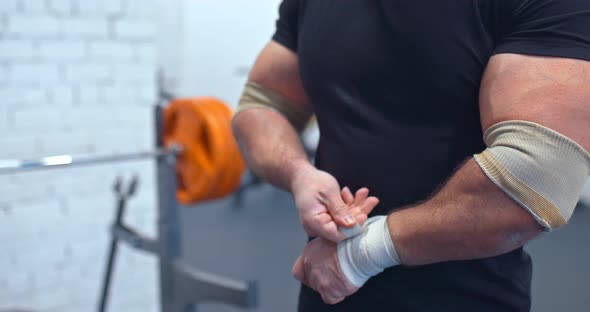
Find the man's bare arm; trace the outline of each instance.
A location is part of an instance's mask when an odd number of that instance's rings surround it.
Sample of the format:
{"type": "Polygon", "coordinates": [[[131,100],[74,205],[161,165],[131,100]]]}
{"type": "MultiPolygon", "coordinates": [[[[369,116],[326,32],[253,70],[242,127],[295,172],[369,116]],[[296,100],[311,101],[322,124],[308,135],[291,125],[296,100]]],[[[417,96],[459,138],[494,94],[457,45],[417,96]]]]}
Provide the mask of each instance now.
{"type": "MultiPolygon", "coordinates": [[[[257,175],[273,184],[286,190],[290,190],[293,176],[295,172],[311,166],[304,150],[297,132],[284,116],[271,110],[259,109],[252,109],[240,113],[233,121],[233,130],[249,166],[257,175]]],[[[279,44],[271,41],[262,51],[250,73],[249,80],[280,93],[293,103],[307,109],[308,103],[301,82],[298,67],[298,58],[296,54],[279,44]]]]}
{"type": "MultiPolygon", "coordinates": [[[[369,279],[389,267],[401,264],[420,265],[455,260],[477,259],[501,254],[519,247],[543,231],[541,224],[549,228],[560,223],[547,223],[543,216],[554,217],[552,206],[546,205],[544,195],[531,193],[534,189],[521,188],[523,194],[532,196],[522,200],[513,193],[509,196],[492,182],[491,177],[497,180],[497,172],[488,177],[490,170],[471,158],[455,173],[444,187],[431,199],[422,204],[394,212],[387,217],[379,216],[371,218],[363,232],[336,245],[321,238],[310,241],[293,267],[293,274],[297,279],[320,293],[325,303],[335,304],[354,293],[369,279]],[[526,206],[529,199],[542,204],[536,206],[526,206]],[[512,196],[519,199],[527,209],[518,205],[512,196]],[[537,212],[551,212],[542,216],[537,212]]],[[[562,59],[503,54],[493,57],[490,61],[481,88],[480,109],[483,129],[492,128],[492,133],[507,124],[535,124],[540,129],[553,133],[554,137],[544,136],[525,127],[527,136],[519,136],[517,141],[543,139],[541,145],[555,145],[541,165],[546,166],[560,164],[560,172],[538,182],[561,180],[558,184],[567,188],[549,187],[550,191],[563,190],[570,192],[580,186],[589,173],[588,167],[589,155],[581,149],[590,149],[590,90],[586,80],[586,73],[590,71],[590,62],[562,59]],[[574,162],[570,163],[561,158],[573,156],[574,162]],[[556,137],[561,141],[551,140],[556,137]]],[[[485,151],[492,153],[498,140],[508,150],[522,148],[516,155],[538,152],[521,144],[510,147],[511,142],[493,139],[485,141],[493,146],[485,151]]],[[[568,211],[576,200],[574,191],[563,207],[568,211]]],[[[543,167],[528,166],[525,161],[525,168],[544,171],[543,167]]],[[[513,192],[501,181],[495,180],[508,192],[513,192]]],[[[497,166],[501,173],[511,172],[497,166]]],[[[510,182],[518,179],[512,176],[510,182]]],[[[507,127],[505,133],[511,134],[507,127]]]]}
{"type": "MultiPolygon", "coordinates": [[[[503,192],[487,177],[474,160],[470,159],[458,170],[444,187],[433,198],[418,206],[392,213],[388,219],[389,230],[402,263],[409,265],[420,265],[444,261],[482,258],[501,254],[519,247],[542,232],[542,228],[528,212],[503,192]]],[[[590,70],[590,62],[567,59],[534,57],[510,54],[496,55],[491,59],[482,83],[480,100],[481,122],[484,130],[499,122],[510,120],[522,120],[534,122],[554,130],[570,138],[590,151],[590,86],[587,77],[590,70]]]]}
{"type": "MultiPolygon", "coordinates": [[[[358,223],[363,223],[367,218],[368,213],[377,205],[378,201],[376,197],[368,197],[368,189],[359,189],[356,195],[359,199],[355,205],[346,205],[341,195],[341,187],[333,176],[317,169],[310,163],[301,143],[299,135],[287,118],[277,111],[256,107],[241,111],[234,117],[233,124],[234,133],[249,167],[262,179],[293,193],[303,227],[310,236],[320,236],[335,242],[341,241],[345,237],[338,227],[353,227],[358,223]]],[[[292,108],[311,112],[301,80],[297,55],[283,46],[275,42],[270,42],[260,54],[249,76],[249,81],[281,95],[292,108]]]]}

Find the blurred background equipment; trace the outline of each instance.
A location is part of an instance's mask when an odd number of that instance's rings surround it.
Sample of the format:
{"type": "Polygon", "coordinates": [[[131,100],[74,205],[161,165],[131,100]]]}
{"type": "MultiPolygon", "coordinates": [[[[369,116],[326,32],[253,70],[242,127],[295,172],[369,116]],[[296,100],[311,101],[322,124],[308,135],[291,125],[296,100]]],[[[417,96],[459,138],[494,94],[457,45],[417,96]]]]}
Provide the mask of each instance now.
{"type": "Polygon", "coordinates": [[[164,112],[164,140],[166,146],[179,145],[182,150],[177,161],[178,188],[177,193],[178,200],[182,203],[188,205],[204,200],[221,198],[228,195],[238,187],[245,165],[236,142],[233,136],[230,124],[233,114],[230,108],[222,102],[214,98],[199,98],[195,99],[181,99],[173,100],[164,112]]]}
{"type": "Polygon", "coordinates": [[[117,202],[115,217],[111,229],[111,238],[98,309],[99,312],[107,311],[108,301],[119,241],[136,249],[156,255],[159,261],[159,280],[161,311],[194,311],[196,304],[203,302],[214,302],[250,308],[256,304],[256,286],[254,282],[242,282],[197,270],[183,260],[181,247],[182,239],[179,222],[178,201],[187,204],[195,204],[204,200],[219,198],[230,195],[237,188],[245,166],[231,132],[231,110],[221,101],[210,98],[175,100],[163,109],[157,105],[155,115],[156,147],[153,151],[105,156],[84,156],[78,157],[67,155],[44,157],[37,160],[0,160],[0,174],[17,173],[21,171],[46,169],[57,167],[89,165],[133,160],[145,158],[155,158],[157,178],[158,206],[158,234],[156,239],[148,238],[125,224],[123,219],[127,202],[135,194],[139,181],[136,175],[127,185],[118,177],[113,188],[117,202]],[[199,185],[199,189],[177,188],[178,180],[199,185]],[[223,161],[214,158],[222,156],[223,161]],[[233,163],[228,164],[226,158],[233,163]]]}

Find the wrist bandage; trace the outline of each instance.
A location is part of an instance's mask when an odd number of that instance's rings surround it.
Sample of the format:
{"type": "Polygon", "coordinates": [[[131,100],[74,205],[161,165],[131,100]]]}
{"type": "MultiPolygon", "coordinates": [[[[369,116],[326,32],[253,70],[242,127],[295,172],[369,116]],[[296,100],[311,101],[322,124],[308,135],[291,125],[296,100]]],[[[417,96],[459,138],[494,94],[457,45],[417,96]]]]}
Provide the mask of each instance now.
{"type": "Polygon", "coordinates": [[[351,238],[358,235],[362,233],[363,229],[360,224],[356,223],[355,223],[354,227],[350,228],[339,227],[339,229],[342,233],[346,239],[351,238]]]}
{"type": "Polygon", "coordinates": [[[337,252],[339,264],[342,272],[354,286],[361,288],[369,278],[378,274],[386,268],[401,264],[393,243],[388,227],[386,215],[369,218],[363,226],[362,231],[359,235],[347,239],[339,243],[337,247],[337,252]]]}
{"type": "Polygon", "coordinates": [[[313,114],[309,111],[304,110],[289,101],[286,97],[275,91],[253,82],[249,81],[245,87],[237,108],[236,115],[243,111],[254,108],[261,108],[271,110],[283,115],[298,132],[301,132],[309,122],[313,114]]]}
{"type": "Polygon", "coordinates": [[[523,121],[506,121],[492,126],[484,133],[484,140],[488,148],[480,154],[474,156],[479,165],[488,177],[503,191],[525,209],[548,231],[560,227],[568,222],[581,195],[585,183],[590,173],[590,154],[574,141],[555,131],[535,123],[523,121]]]}

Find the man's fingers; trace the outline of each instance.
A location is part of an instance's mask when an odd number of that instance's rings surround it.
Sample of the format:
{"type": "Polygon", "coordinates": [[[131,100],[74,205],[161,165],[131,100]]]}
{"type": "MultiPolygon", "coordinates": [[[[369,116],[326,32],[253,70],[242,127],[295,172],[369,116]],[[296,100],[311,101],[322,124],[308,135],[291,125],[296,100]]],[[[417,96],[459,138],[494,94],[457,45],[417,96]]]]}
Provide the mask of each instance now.
{"type": "Polygon", "coordinates": [[[341,193],[342,198],[347,205],[350,205],[354,203],[355,199],[351,191],[348,187],[344,187],[341,193]]]}
{"type": "Polygon", "coordinates": [[[359,216],[364,214],[360,209],[359,207],[354,207],[353,209],[352,207],[352,211],[351,209],[353,216],[354,214],[356,221],[357,219],[357,223],[359,221],[358,218],[359,216]]]}
{"type": "Polygon", "coordinates": [[[324,213],[320,213],[313,216],[313,224],[317,225],[319,227],[323,226],[323,225],[333,221],[333,220],[332,216],[328,213],[326,212],[322,212],[324,213]]]}
{"type": "Polygon", "coordinates": [[[299,281],[304,284],[306,284],[305,278],[305,274],[302,255],[300,255],[295,262],[292,269],[292,275],[299,281]]]}
{"type": "Polygon", "coordinates": [[[356,215],[355,216],[355,217],[357,221],[360,225],[363,225],[366,221],[368,218],[368,216],[366,214],[360,213],[356,215]]]}
{"type": "Polygon", "coordinates": [[[317,233],[317,236],[321,237],[333,242],[337,243],[347,238],[347,237],[336,224],[330,214],[326,212],[327,213],[321,213],[313,216],[313,221],[309,222],[314,233],[317,233]]]}
{"type": "MultiPolygon", "coordinates": [[[[342,191],[342,197],[344,201],[348,204],[351,209],[352,214],[359,225],[363,225],[368,218],[368,216],[377,205],[378,205],[379,201],[376,197],[368,197],[369,193],[369,188],[362,188],[357,191],[354,196],[351,203],[350,197],[351,193],[349,188],[345,187],[342,191]]],[[[346,229],[342,228],[344,233],[346,236],[346,229]]]]}
{"type": "Polygon", "coordinates": [[[360,209],[363,214],[368,215],[372,212],[372,211],[379,203],[379,199],[375,197],[369,197],[361,204],[360,209]]]}
{"type": "Polygon", "coordinates": [[[368,197],[369,191],[367,188],[362,188],[356,191],[354,198],[354,205],[356,206],[360,206],[365,200],[368,197]]]}
{"type": "Polygon", "coordinates": [[[334,220],[339,226],[348,227],[353,227],[357,224],[355,218],[351,213],[348,205],[344,202],[340,191],[336,192],[332,192],[328,194],[321,192],[319,194],[319,199],[322,204],[326,207],[332,216],[334,220]]]}
{"type": "Polygon", "coordinates": [[[333,207],[327,207],[333,217],[335,222],[339,225],[345,227],[354,227],[357,223],[354,217],[350,211],[349,206],[343,202],[337,202],[333,207]]]}
{"type": "Polygon", "coordinates": [[[360,188],[354,196],[348,187],[345,187],[341,190],[339,198],[335,198],[326,194],[321,193],[319,197],[321,203],[328,209],[328,213],[324,213],[314,216],[314,224],[319,236],[337,243],[346,238],[351,237],[356,235],[361,226],[367,219],[369,214],[380,201],[375,197],[368,197],[369,191],[367,188],[360,188]]]}

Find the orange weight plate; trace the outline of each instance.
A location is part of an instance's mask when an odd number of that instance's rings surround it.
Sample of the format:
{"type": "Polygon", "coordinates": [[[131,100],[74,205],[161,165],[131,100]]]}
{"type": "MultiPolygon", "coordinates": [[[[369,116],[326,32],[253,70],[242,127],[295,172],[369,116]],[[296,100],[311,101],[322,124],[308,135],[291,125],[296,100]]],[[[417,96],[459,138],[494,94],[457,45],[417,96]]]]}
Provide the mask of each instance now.
{"type": "Polygon", "coordinates": [[[224,197],[236,190],[240,183],[241,177],[245,169],[245,164],[231,130],[231,119],[233,114],[230,108],[221,101],[214,98],[196,98],[173,100],[164,112],[164,142],[166,146],[175,143],[182,146],[182,151],[178,158],[176,167],[178,180],[177,198],[182,204],[192,204],[203,201],[224,197]]]}

